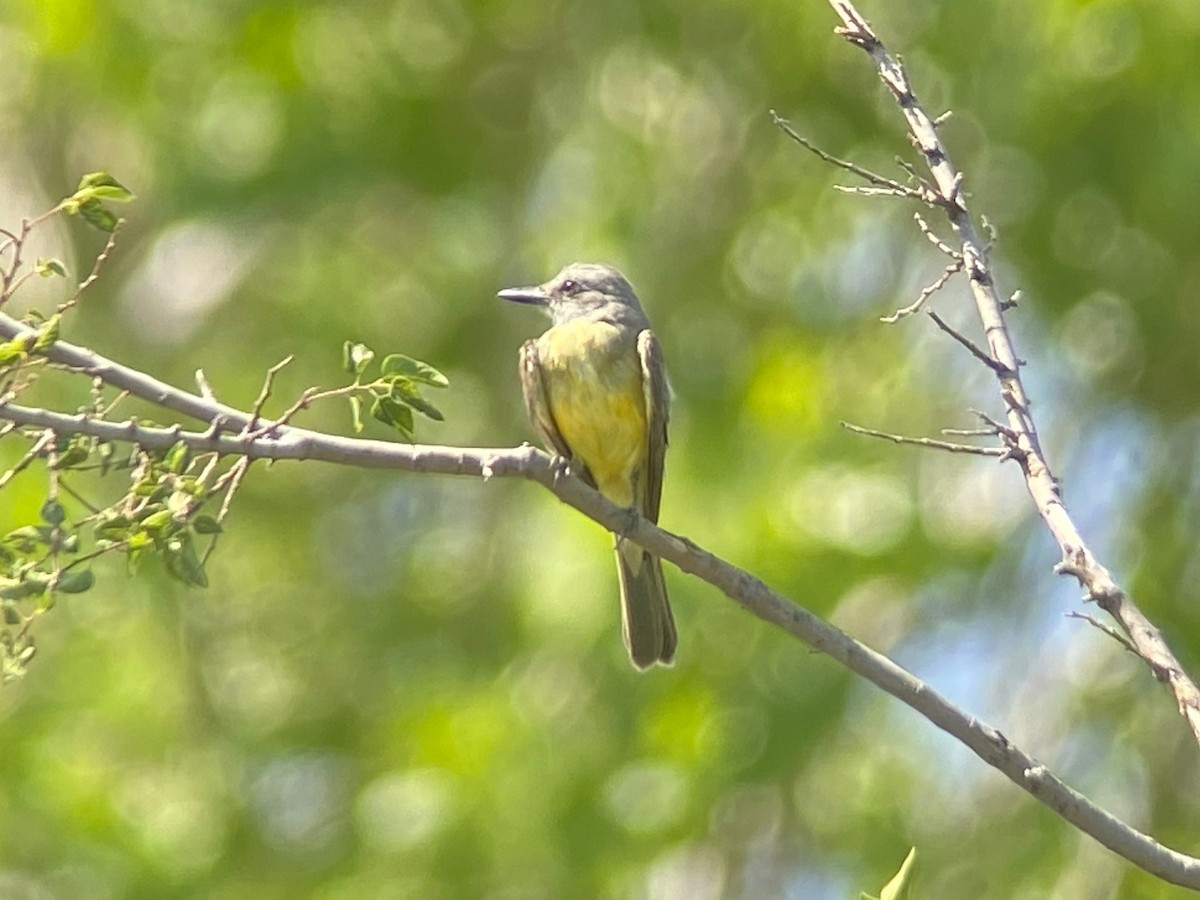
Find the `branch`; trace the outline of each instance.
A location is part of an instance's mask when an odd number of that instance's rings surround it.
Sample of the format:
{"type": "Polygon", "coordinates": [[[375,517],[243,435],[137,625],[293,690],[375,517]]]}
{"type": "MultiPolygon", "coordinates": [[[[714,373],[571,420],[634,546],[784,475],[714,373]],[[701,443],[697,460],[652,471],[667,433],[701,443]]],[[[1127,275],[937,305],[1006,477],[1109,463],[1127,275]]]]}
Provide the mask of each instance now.
{"type": "Polygon", "coordinates": [[[961,244],[961,255],[988,345],[989,368],[995,373],[1015,447],[1011,456],[1020,463],[1029,493],[1041,517],[1064,557],[1055,572],[1076,577],[1088,596],[1116,620],[1140,657],[1159,680],[1168,685],[1196,741],[1200,744],[1200,690],[1182,667],[1157,628],[1151,623],[1094,555],[1063,503],[1058,485],[1044,454],[1019,370],[1019,360],[1003,314],[1014,301],[1001,299],[995,287],[987,245],[976,230],[962,191],[963,173],[955,168],[939,136],[936,121],[920,106],[901,63],[891,56],[850,0],[829,0],[844,25],[835,31],[870,56],[879,76],[900,107],[914,144],[922,154],[935,184],[939,202],[961,244]]]}
{"type": "MultiPolygon", "coordinates": [[[[843,24],[835,32],[868,54],[905,118],[913,144],[918,148],[933,178],[938,200],[961,244],[961,258],[988,343],[988,354],[961,339],[996,375],[1008,425],[1002,433],[1013,445],[1009,455],[1021,465],[1027,488],[1044,523],[1056,541],[1063,558],[1054,571],[1075,577],[1094,601],[1117,621],[1131,646],[1159,680],[1171,686],[1178,708],[1200,743],[1200,691],[1176,659],[1157,628],[1141,612],[1094,555],[1064,505],[1057,482],[1042,451],[1029,400],[1020,376],[1018,357],[1003,314],[1014,302],[1001,299],[996,290],[989,260],[990,243],[982,241],[966,205],[962,172],[955,168],[937,132],[937,122],[920,106],[900,61],[889,54],[867,22],[849,0],[829,0],[843,24]]],[[[1126,859],[1167,881],[1200,889],[1200,860],[1162,855],[1160,846],[1146,838],[1134,839],[1130,831],[1113,831],[1112,823],[1095,821],[1093,812],[1085,813],[1075,804],[1062,807],[1052,804],[1068,820],[1126,859]]],[[[1024,788],[1045,801],[1039,781],[1044,773],[1037,767],[1025,771],[1024,788]]]]}
{"type": "Polygon", "coordinates": [[[909,437],[862,427],[842,420],[841,426],[850,431],[867,436],[875,437],[891,441],[895,443],[913,445],[955,453],[987,456],[1003,458],[1009,453],[1006,449],[995,447],[983,447],[966,444],[942,441],[934,439],[909,437]]]}
{"type": "MultiPolygon", "coordinates": [[[[772,589],[748,572],[614,504],[575,477],[564,473],[551,457],[527,444],[519,448],[463,448],[395,443],[338,437],[283,424],[269,433],[222,433],[212,428],[199,432],[104,421],[84,414],[68,415],[9,404],[0,406],[0,418],[65,434],[83,434],[109,441],[128,441],[150,450],[166,450],[181,441],[194,451],[241,455],[244,459],[317,460],[361,467],[447,474],[480,478],[517,477],[535,481],[579,512],[715,587],[752,614],[827,655],[906,704],[971,749],[980,758],[1076,826],[1134,863],[1169,881],[1200,889],[1200,861],[1169,849],[1112,816],[1072,789],[994,728],[965,713],[908,671],[772,589]]],[[[219,404],[211,403],[210,415],[226,415],[219,404]]],[[[247,413],[237,413],[237,420],[250,419],[247,413]]]]}

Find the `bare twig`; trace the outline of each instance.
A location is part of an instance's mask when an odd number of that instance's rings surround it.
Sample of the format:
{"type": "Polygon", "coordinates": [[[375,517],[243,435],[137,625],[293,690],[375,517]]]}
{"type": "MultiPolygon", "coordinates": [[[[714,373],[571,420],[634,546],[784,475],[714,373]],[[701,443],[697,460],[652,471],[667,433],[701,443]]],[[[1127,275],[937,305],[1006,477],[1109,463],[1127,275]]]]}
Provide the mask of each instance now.
{"type": "Polygon", "coordinates": [[[993,358],[968,338],[947,323],[934,311],[930,310],[926,312],[939,328],[971,353],[975,358],[998,374],[1007,374],[1004,364],[993,358]]]}
{"type": "MultiPolygon", "coordinates": [[[[836,157],[820,148],[794,130],[789,122],[771,110],[772,122],[790,138],[826,162],[850,172],[862,178],[875,188],[873,192],[910,198],[926,203],[935,202],[932,194],[900,183],[856,164],[836,157]]],[[[839,189],[857,193],[867,193],[868,189],[839,186],[839,189]]]]}
{"type": "Polygon", "coordinates": [[[8,470],[0,474],[0,490],[4,487],[18,474],[24,470],[55,441],[55,433],[49,430],[42,434],[39,438],[21,458],[8,470]]]}
{"type": "Polygon", "coordinates": [[[1097,619],[1090,615],[1076,611],[1069,611],[1064,615],[1068,618],[1083,620],[1093,627],[1101,631],[1117,642],[1126,650],[1137,655],[1137,651],[1132,642],[1114,627],[1097,619]]]}
{"type": "Polygon", "coordinates": [[[962,253],[947,244],[936,234],[923,216],[918,212],[914,212],[914,219],[922,232],[932,245],[944,254],[961,263],[963,258],[962,253]]]}
{"type": "Polygon", "coordinates": [[[862,427],[842,420],[841,426],[850,431],[867,436],[875,437],[891,441],[895,443],[913,445],[955,453],[995,457],[1003,457],[1006,452],[1003,448],[995,447],[986,447],[950,442],[940,441],[935,439],[904,436],[862,427]]]}
{"type": "Polygon", "coordinates": [[[63,314],[76,306],[83,294],[98,278],[111,253],[115,246],[119,230],[124,221],[123,219],[118,219],[113,231],[109,235],[105,246],[95,260],[88,276],[80,283],[70,297],[56,308],[57,314],[63,314]]]}
{"type": "Polygon", "coordinates": [[[963,265],[961,260],[947,265],[943,272],[920,292],[914,302],[907,306],[899,309],[894,313],[880,318],[880,321],[889,324],[894,324],[907,317],[917,313],[932,296],[944,287],[955,274],[962,271],[963,265]]]}

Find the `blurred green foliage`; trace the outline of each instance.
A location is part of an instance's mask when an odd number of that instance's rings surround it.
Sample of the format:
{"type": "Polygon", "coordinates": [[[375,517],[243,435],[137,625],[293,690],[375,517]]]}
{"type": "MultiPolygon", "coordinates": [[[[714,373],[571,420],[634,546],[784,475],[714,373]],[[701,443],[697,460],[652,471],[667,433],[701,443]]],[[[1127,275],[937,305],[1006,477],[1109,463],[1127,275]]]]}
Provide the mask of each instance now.
{"type": "MultiPolygon", "coordinates": [[[[676,394],[662,523],[745,567],[914,670],[1132,823],[1189,850],[1200,807],[1195,749],[1164,691],[1110,640],[1061,614],[1079,606],[1075,588],[1050,576],[1055,550],[1031,518],[1016,469],[876,443],[841,431],[839,419],[921,435],[971,424],[967,406],[997,410],[989,374],[920,319],[880,325],[943,268],[903,204],[834,193],[839,177],[770,127],[771,107],[832,152],[888,172],[909,149],[894,108],[861,54],[832,36],[833,14],[818,0],[610,0],[9,0],[0,11],[0,225],[46,210],[85,172],[110,171],[139,196],[109,268],[63,325],[63,337],[187,387],[200,366],[222,401],[248,408],[269,366],[295,353],[276,381],[278,403],[339,380],[343,340],[399,349],[446,372],[442,422],[417,421],[418,441],[507,446],[530,438],[515,371],[516,347],[543,322],[492,300],[497,288],[540,280],[574,259],[616,263],[636,286],[661,337],[676,394]]],[[[74,898],[842,898],[887,881],[906,847],[921,848],[920,898],[1162,898],[1179,896],[1070,829],[912,713],[744,614],[698,582],[667,572],[682,637],[676,668],[637,677],[623,658],[608,537],[533,487],[295,465],[252,468],[201,590],[182,588],[164,573],[97,566],[97,588],[62,600],[39,628],[40,657],[26,679],[0,695],[0,896],[74,898]]],[[[1064,0],[958,3],[900,0],[863,6],[933,111],[955,110],[944,131],[979,211],[998,227],[1001,288],[1025,292],[1013,321],[1047,446],[1085,532],[1195,673],[1200,670],[1200,426],[1193,387],[1199,379],[1200,7],[1191,0],[1064,0]]],[[[28,256],[62,259],[81,278],[104,242],[76,222],[55,222],[28,256]]],[[[31,469],[4,489],[0,533],[37,518],[47,484],[31,469]]],[[[971,330],[970,301],[958,280],[934,302],[949,322],[971,330]]],[[[349,432],[342,404],[303,413],[300,424],[349,432]]],[[[34,279],[24,299],[58,303],[61,281],[34,279]]],[[[3,441],[5,469],[24,449],[3,441]]]]}

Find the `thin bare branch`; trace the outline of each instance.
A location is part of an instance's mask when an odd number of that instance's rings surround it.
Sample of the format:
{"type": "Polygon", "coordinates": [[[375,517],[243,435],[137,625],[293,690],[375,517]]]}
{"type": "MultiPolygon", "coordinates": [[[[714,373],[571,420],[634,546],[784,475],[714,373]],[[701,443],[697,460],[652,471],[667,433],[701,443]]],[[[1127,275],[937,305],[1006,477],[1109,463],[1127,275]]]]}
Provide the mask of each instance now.
{"type": "Polygon", "coordinates": [[[124,221],[123,219],[118,219],[114,230],[110,233],[105,246],[95,260],[88,276],[80,283],[70,297],[56,308],[57,314],[63,314],[76,306],[85,291],[96,281],[115,247],[119,230],[124,221]]]}
{"type": "MultiPolygon", "coordinates": [[[[772,110],[771,114],[773,122],[779,128],[790,138],[826,162],[850,172],[862,178],[877,189],[876,193],[883,193],[915,199],[924,203],[932,202],[931,195],[876,173],[856,164],[836,157],[814,144],[794,130],[790,123],[772,110]]],[[[841,189],[858,193],[866,193],[863,189],[841,187],[841,189]]]]}
{"type": "Polygon", "coordinates": [[[926,312],[938,327],[966,349],[978,360],[990,369],[998,374],[1007,374],[1005,366],[989,355],[968,338],[959,332],[943,320],[936,312],[930,310],[926,312]]]}
{"type": "Polygon", "coordinates": [[[923,289],[913,303],[898,310],[894,313],[880,318],[880,321],[889,324],[893,324],[920,311],[928,300],[936,293],[943,288],[956,273],[962,271],[963,265],[961,261],[955,261],[948,265],[935,281],[923,289]]]}
{"type": "Polygon", "coordinates": [[[888,440],[895,443],[912,445],[954,453],[994,457],[1003,457],[1006,452],[1003,448],[995,447],[985,447],[937,440],[928,438],[912,437],[870,429],[847,422],[842,420],[841,426],[850,431],[867,436],[888,440]]]}
{"type": "Polygon", "coordinates": [[[40,455],[44,452],[54,443],[56,434],[48,429],[10,469],[0,474],[0,489],[4,488],[14,477],[24,470],[40,455]]]}
{"type": "Polygon", "coordinates": [[[957,261],[961,264],[963,259],[962,253],[947,244],[936,234],[923,216],[918,212],[914,212],[914,218],[921,231],[934,247],[946,255],[957,261]]]}
{"type": "Polygon", "coordinates": [[[1069,611],[1064,615],[1068,618],[1083,620],[1093,627],[1101,631],[1117,642],[1126,650],[1137,655],[1137,650],[1130,640],[1109,624],[1102,622],[1090,615],[1076,611],[1069,611]]]}

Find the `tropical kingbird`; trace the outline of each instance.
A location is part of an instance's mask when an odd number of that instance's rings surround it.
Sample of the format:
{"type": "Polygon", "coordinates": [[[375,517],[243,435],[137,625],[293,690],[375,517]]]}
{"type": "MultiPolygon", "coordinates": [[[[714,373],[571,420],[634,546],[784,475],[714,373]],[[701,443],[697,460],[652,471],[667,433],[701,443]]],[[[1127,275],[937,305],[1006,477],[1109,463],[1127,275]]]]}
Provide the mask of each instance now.
{"type": "MultiPolygon", "coordinates": [[[[548,312],[553,325],[536,340],[527,341],[520,350],[519,369],[527,410],[534,428],[551,451],[570,462],[571,469],[613,502],[636,510],[652,522],[658,521],[667,435],[669,393],[659,343],[630,284],[617,269],[603,264],[574,263],[540,286],[500,290],[501,299],[540,305],[548,312]]],[[[634,666],[642,670],[656,663],[671,664],[678,641],[659,558],[617,535],[615,543],[621,597],[623,638],[634,666]]]]}

